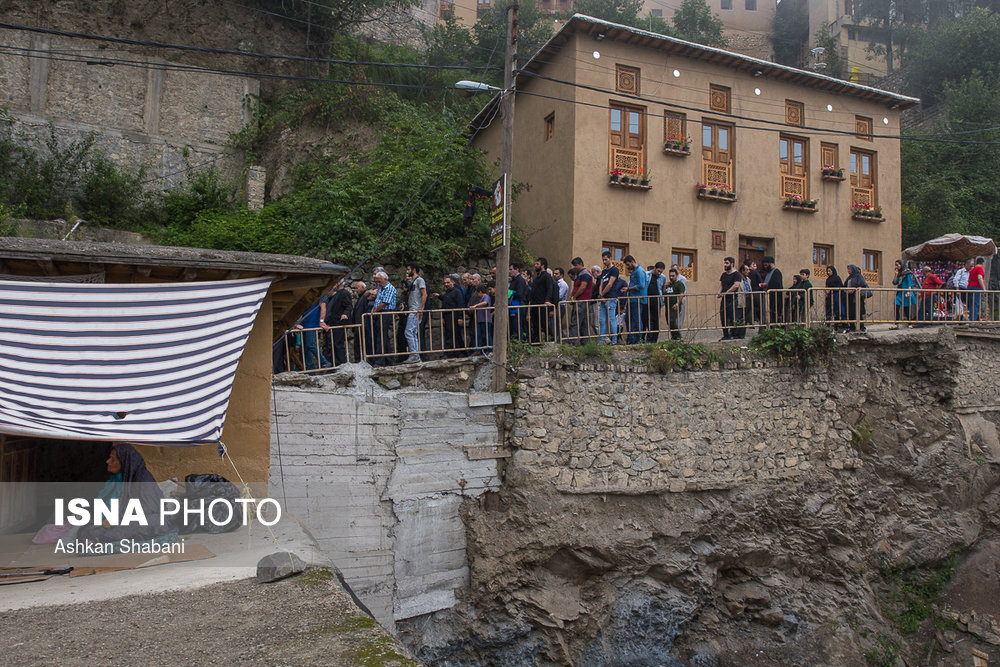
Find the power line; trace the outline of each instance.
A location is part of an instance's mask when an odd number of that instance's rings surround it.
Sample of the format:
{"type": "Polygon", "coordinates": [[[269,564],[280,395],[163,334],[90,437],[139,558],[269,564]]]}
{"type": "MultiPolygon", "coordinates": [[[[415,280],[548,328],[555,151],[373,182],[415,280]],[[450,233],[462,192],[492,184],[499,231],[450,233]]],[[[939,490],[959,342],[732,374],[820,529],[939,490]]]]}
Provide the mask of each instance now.
{"type": "Polygon", "coordinates": [[[490,70],[495,68],[484,66],[440,65],[428,65],[412,63],[391,63],[375,61],[357,61],[264,53],[207,47],[201,47],[159,42],[154,42],[72,32],[26,26],[14,24],[0,23],[0,28],[87,40],[113,43],[126,45],[222,55],[233,55],[243,57],[323,64],[330,64],[444,70],[490,70]]]}

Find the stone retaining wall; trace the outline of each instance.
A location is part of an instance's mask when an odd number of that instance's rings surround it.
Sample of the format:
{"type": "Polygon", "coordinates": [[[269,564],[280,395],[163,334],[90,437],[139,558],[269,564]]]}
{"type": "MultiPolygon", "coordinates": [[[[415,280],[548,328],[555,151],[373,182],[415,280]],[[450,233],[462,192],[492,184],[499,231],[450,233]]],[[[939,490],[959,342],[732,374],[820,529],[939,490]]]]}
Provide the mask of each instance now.
{"type": "Polygon", "coordinates": [[[516,465],[528,467],[554,482],[561,491],[582,493],[683,491],[728,488],[742,482],[799,475],[819,467],[849,469],[861,464],[851,447],[852,430],[839,416],[837,400],[830,392],[830,377],[824,369],[804,374],[787,367],[693,371],[662,374],[613,365],[585,370],[558,370],[543,362],[544,375],[522,381],[510,440],[516,465]]]}

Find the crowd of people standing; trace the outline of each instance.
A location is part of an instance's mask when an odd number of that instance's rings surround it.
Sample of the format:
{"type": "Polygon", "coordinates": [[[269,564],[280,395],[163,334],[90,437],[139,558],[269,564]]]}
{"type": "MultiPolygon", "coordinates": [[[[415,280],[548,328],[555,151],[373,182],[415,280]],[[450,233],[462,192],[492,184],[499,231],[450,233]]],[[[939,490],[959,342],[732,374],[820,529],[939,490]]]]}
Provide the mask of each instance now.
{"type": "MultiPolygon", "coordinates": [[[[493,318],[496,299],[496,266],[488,278],[474,272],[444,276],[441,290],[430,294],[421,266],[411,262],[398,288],[392,284],[383,266],[373,269],[371,283],[342,281],[297,323],[301,357],[307,370],[347,362],[349,340],[353,348],[352,360],[368,359],[374,365],[420,361],[428,351],[441,352],[445,358],[489,354],[493,345],[493,318]],[[430,331],[431,311],[436,319],[434,343],[430,331]],[[432,297],[441,305],[431,309],[432,297]],[[316,332],[330,332],[320,339],[316,332]]],[[[532,269],[511,262],[507,297],[510,338],[535,343],[557,339],[573,345],[595,340],[609,344],[657,343],[662,331],[674,340],[681,339],[689,300],[688,279],[676,263],[668,269],[663,261],[643,267],[631,254],[623,258],[626,277],[606,250],[599,265],[587,266],[581,257],[573,257],[570,270],[549,266],[545,257],[538,257],[532,269]]],[[[725,257],[716,294],[721,341],[744,339],[749,327],[807,322],[806,311],[816,305],[810,269],[799,269],[787,287],[773,256],[764,256],[759,267],[756,262],[725,257]]],[[[946,309],[963,309],[968,319],[979,320],[986,284],[983,258],[968,262],[944,280],[928,265],[916,274],[900,259],[894,265],[895,321],[929,322],[946,309]],[[952,289],[957,296],[951,300],[937,290],[952,289]]],[[[843,278],[834,266],[827,266],[822,305],[828,325],[845,330],[863,329],[872,292],[859,266],[850,263],[843,278]]]]}

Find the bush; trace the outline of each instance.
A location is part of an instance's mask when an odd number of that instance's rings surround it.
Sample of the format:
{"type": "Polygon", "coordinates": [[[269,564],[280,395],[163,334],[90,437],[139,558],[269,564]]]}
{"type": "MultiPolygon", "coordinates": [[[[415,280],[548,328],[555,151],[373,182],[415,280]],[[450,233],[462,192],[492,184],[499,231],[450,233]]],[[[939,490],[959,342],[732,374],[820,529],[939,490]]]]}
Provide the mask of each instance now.
{"type": "Polygon", "coordinates": [[[168,226],[180,230],[190,227],[202,212],[211,212],[222,213],[237,211],[236,186],[228,181],[214,168],[191,172],[187,185],[181,189],[165,192],[160,196],[168,226]]]}
{"type": "Polygon", "coordinates": [[[786,328],[779,327],[766,329],[754,336],[749,345],[751,351],[769,354],[783,361],[796,361],[802,369],[817,364],[824,358],[830,355],[835,347],[835,339],[831,330],[824,327],[807,328],[799,326],[786,328]]]}
{"type": "Polygon", "coordinates": [[[649,363],[651,369],[661,373],[665,373],[674,369],[685,370],[702,367],[707,364],[716,362],[720,359],[718,354],[707,350],[702,344],[694,344],[678,340],[672,340],[656,347],[652,352],[649,363]]]}
{"type": "Polygon", "coordinates": [[[164,241],[173,245],[242,251],[287,254],[292,252],[296,245],[296,240],[292,229],[285,223],[271,219],[263,212],[255,212],[244,208],[235,211],[225,212],[210,210],[196,214],[192,223],[185,229],[173,227],[165,235],[164,241]]]}
{"type": "Polygon", "coordinates": [[[90,159],[83,172],[81,191],[78,201],[80,216],[90,223],[109,227],[134,229],[149,221],[152,196],[142,187],[147,172],[143,166],[135,173],[131,173],[120,167],[103,153],[98,153],[90,159]]]}

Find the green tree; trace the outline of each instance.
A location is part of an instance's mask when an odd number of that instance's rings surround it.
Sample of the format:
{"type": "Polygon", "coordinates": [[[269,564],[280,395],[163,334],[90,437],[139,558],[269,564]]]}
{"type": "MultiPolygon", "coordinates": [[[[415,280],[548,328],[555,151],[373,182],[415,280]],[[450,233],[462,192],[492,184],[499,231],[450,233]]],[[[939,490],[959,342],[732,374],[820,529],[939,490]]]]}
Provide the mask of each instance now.
{"type": "Polygon", "coordinates": [[[777,7],[772,24],[771,40],[775,58],[778,63],[798,67],[803,64],[803,55],[807,49],[809,38],[809,15],[805,0],[783,0],[777,7]]]}
{"type": "Polygon", "coordinates": [[[717,47],[725,47],[727,43],[722,31],[722,21],[714,15],[705,0],[684,0],[672,19],[675,37],[697,43],[717,47]]]}
{"type": "MultiPolygon", "coordinates": [[[[473,33],[477,54],[475,63],[485,65],[488,61],[495,65],[501,65],[503,61],[506,26],[506,8],[512,4],[511,0],[493,3],[490,8],[484,12],[473,27],[473,33]]],[[[518,13],[517,50],[519,63],[525,63],[552,36],[554,17],[541,9],[540,4],[535,0],[523,0],[517,3],[519,7],[518,13]]]]}

